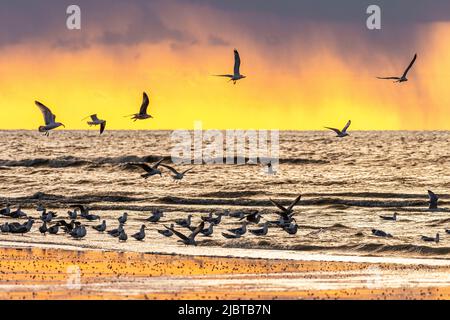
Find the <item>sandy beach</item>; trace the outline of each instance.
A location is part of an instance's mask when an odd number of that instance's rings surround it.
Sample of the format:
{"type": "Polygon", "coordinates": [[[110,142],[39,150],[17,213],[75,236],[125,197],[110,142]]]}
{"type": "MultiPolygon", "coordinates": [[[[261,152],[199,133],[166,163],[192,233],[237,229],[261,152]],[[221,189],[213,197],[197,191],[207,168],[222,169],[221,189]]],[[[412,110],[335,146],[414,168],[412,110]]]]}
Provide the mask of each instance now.
{"type": "Polygon", "coordinates": [[[403,263],[374,263],[330,261],[305,261],[176,255],[131,253],[91,250],[76,251],[72,250],[31,248],[5,248],[0,250],[0,299],[7,299],[450,299],[450,263],[439,263],[433,266],[433,261],[424,260],[422,265],[403,263]]]}

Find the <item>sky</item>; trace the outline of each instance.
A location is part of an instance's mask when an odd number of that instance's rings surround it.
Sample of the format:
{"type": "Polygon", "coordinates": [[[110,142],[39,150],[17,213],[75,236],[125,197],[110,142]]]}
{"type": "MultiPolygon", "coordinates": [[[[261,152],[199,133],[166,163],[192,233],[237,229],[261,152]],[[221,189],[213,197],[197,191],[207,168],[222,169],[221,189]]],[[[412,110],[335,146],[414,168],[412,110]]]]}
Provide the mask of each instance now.
{"type": "Polygon", "coordinates": [[[107,120],[109,129],[192,129],[195,121],[201,121],[204,129],[249,129],[322,130],[324,126],[342,127],[351,118],[353,130],[450,130],[450,91],[447,84],[450,79],[450,42],[450,4],[448,0],[419,1],[401,0],[378,1],[352,0],[341,1],[327,0],[245,0],[43,0],[37,1],[9,0],[0,2],[0,129],[36,129],[44,120],[34,103],[35,99],[48,106],[68,129],[88,129],[83,118],[94,113],[107,120]],[[242,60],[241,73],[247,76],[235,85],[213,74],[233,73],[233,48],[238,48],[242,60]],[[135,123],[124,116],[138,111],[144,90],[150,97],[149,113],[155,118],[135,123]],[[81,8],[81,30],[68,30],[66,26],[66,8],[74,3],[81,8]],[[367,8],[371,3],[381,7],[381,30],[368,30],[366,26],[367,8]],[[401,75],[416,52],[419,58],[408,76],[411,81],[398,85],[375,77],[401,75]]]}

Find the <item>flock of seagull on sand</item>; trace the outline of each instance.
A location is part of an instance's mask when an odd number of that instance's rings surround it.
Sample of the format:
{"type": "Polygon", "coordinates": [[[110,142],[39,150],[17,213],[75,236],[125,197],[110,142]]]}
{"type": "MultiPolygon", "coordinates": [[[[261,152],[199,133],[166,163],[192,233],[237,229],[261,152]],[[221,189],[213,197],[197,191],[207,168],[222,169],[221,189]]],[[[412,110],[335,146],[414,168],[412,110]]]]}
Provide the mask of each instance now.
{"type": "MultiPolygon", "coordinates": [[[[181,242],[187,245],[196,245],[195,237],[199,234],[210,237],[214,231],[214,226],[220,224],[224,215],[242,222],[241,226],[222,233],[223,237],[229,239],[239,238],[247,233],[247,225],[252,224],[258,225],[262,217],[262,213],[257,210],[247,213],[240,211],[232,212],[226,211],[201,217],[201,223],[195,226],[191,225],[193,215],[188,215],[186,219],[177,219],[170,226],[164,225],[164,229],[157,230],[160,234],[166,237],[177,236],[181,242]],[[175,224],[179,227],[187,229],[185,233],[175,229],[175,224]]],[[[58,234],[60,228],[74,239],[83,239],[87,234],[87,227],[79,220],[96,221],[102,220],[99,215],[90,214],[87,206],[79,205],[73,206],[74,210],[68,212],[69,221],[62,219],[57,219],[57,213],[47,210],[40,204],[37,209],[42,214],[39,218],[42,222],[38,232],[45,234],[58,234]]],[[[270,202],[278,209],[279,221],[265,221],[260,228],[248,229],[249,232],[256,236],[267,236],[269,225],[275,225],[292,235],[297,233],[298,226],[294,217],[294,207],[300,202],[300,194],[287,208],[271,198],[270,202]]],[[[0,215],[12,218],[28,218],[27,222],[22,224],[17,222],[5,223],[0,226],[1,232],[6,233],[24,234],[30,231],[36,219],[29,217],[19,208],[13,212],[9,203],[4,209],[0,210],[0,215]]],[[[140,176],[146,179],[155,175],[163,175],[159,167],[164,167],[172,172],[173,180],[180,181],[192,168],[180,172],[163,162],[164,158],[151,165],[144,163],[130,163],[130,165],[139,167],[146,172],[140,176]]],[[[108,230],[105,219],[99,224],[91,227],[98,232],[107,232],[110,236],[115,237],[122,241],[127,241],[128,237],[124,227],[129,216],[125,213],[117,219],[119,224],[117,228],[108,230]]],[[[56,116],[43,104],[37,101],[35,103],[41,111],[44,117],[45,124],[37,129],[48,137],[49,131],[65,125],[56,121],[56,116]]],[[[241,60],[238,51],[234,49],[234,67],[233,74],[221,74],[216,76],[229,78],[234,83],[246,77],[240,73],[241,60]]],[[[149,96],[144,92],[141,106],[138,113],[129,115],[135,121],[153,118],[147,111],[149,104],[149,96]]],[[[394,80],[394,82],[399,83],[408,81],[407,75],[417,58],[416,54],[402,75],[398,77],[378,77],[378,79],[394,80]]],[[[98,118],[96,113],[83,119],[91,118],[87,123],[90,126],[100,126],[100,135],[105,131],[107,121],[98,118]]],[[[351,124],[350,119],[342,130],[330,127],[324,127],[335,132],[340,139],[350,135],[347,131],[351,124]]],[[[151,216],[146,220],[151,223],[158,223],[164,215],[160,209],[153,211],[151,216]]],[[[437,209],[438,198],[432,191],[428,191],[429,199],[429,210],[437,209]]],[[[138,232],[131,236],[139,241],[144,240],[146,226],[143,224],[138,232]]],[[[392,237],[392,235],[382,230],[372,229],[372,235],[382,237],[392,237]]],[[[421,236],[422,241],[430,241],[439,242],[439,232],[435,237],[421,236]]],[[[380,216],[381,220],[396,221],[398,216],[395,212],[393,216],[380,216]]],[[[446,228],[445,233],[450,234],[450,230],[446,228]]],[[[269,163],[268,168],[270,173],[272,168],[269,163]]]]}
{"type": "MultiPolygon", "coordinates": [[[[265,219],[262,213],[256,210],[250,212],[225,210],[217,213],[210,212],[208,216],[201,216],[201,223],[194,226],[192,221],[193,215],[189,214],[186,218],[176,219],[169,226],[163,224],[164,229],[159,229],[158,232],[165,237],[170,237],[174,235],[181,240],[177,240],[186,245],[197,245],[196,236],[200,234],[206,237],[213,235],[214,227],[221,223],[223,217],[233,218],[242,223],[240,227],[226,230],[228,232],[222,232],[222,236],[227,239],[237,239],[249,232],[256,236],[267,236],[270,225],[278,227],[291,235],[295,235],[298,230],[294,208],[300,202],[301,194],[287,207],[272,199],[268,199],[277,209],[278,220],[271,221],[267,220],[259,227],[246,229],[251,224],[258,226],[262,218],[265,219]],[[186,233],[175,229],[175,223],[179,229],[184,227],[186,233]]],[[[83,239],[87,234],[88,225],[81,223],[82,219],[91,222],[103,220],[100,224],[91,226],[96,232],[105,233],[113,237],[118,238],[121,243],[129,240],[124,226],[128,220],[128,214],[124,213],[117,219],[118,225],[115,229],[107,229],[106,220],[101,219],[99,215],[91,214],[89,208],[83,205],[73,205],[67,213],[69,221],[58,217],[57,212],[49,211],[40,203],[36,210],[41,213],[40,218],[33,218],[22,211],[20,205],[15,211],[11,210],[11,205],[7,204],[6,208],[0,209],[0,215],[14,219],[29,218],[24,224],[17,222],[6,222],[0,226],[1,233],[24,234],[30,232],[35,220],[42,220],[38,231],[44,235],[48,234],[55,235],[61,230],[66,234],[75,239],[83,239]]],[[[158,223],[164,216],[163,210],[155,209],[146,221],[153,224],[158,223]]],[[[438,196],[429,190],[429,210],[438,210],[438,196]]],[[[142,224],[139,231],[131,236],[138,241],[144,241],[146,225],[142,224]]],[[[382,230],[372,229],[372,235],[380,237],[392,238],[392,235],[382,230]]],[[[421,236],[422,241],[438,243],[440,239],[438,232],[435,237],[421,236]]],[[[393,216],[380,216],[380,219],[395,222],[398,218],[398,214],[394,212],[393,216]]],[[[450,229],[445,229],[446,234],[450,234],[450,229]]]]}

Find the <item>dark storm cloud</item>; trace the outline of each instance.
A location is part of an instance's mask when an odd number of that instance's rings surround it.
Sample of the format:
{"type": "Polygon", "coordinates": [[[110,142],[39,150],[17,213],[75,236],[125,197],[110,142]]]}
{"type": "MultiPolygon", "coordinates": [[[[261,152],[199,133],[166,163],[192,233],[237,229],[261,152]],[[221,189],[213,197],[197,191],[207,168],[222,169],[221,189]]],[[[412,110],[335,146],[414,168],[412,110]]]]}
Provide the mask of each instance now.
{"type": "Polygon", "coordinates": [[[327,21],[342,21],[358,23],[362,18],[361,13],[370,5],[374,4],[380,6],[386,19],[394,21],[398,23],[408,23],[413,24],[423,22],[450,21],[450,1],[446,0],[434,0],[430,1],[412,0],[263,0],[194,0],[177,0],[181,3],[189,2],[195,4],[199,4],[211,6],[228,12],[253,13],[263,13],[276,15],[281,17],[327,21]]]}
{"type": "Polygon", "coordinates": [[[88,47],[93,44],[98,43],[109,45],[132,45],[142,43],[156,43],[166,40],[179,43],[186,42],[190,43],[195,40],[187,32],[173,28],[162,21],[159,15],[160,8],[164,5],[164,1],[155,1],[133,0],[129,1],[115,0],[49,0],[31,1],[17,0],[0,3],[0,46],[10,45],[32,40],[50,42],[54,47],[71,49],[88,47]],[[80,5],[82,12],[82,32],[71,31],[66,28],[66,8],[72,4],[80,5]],[[98,35],[92,36],[93,30],[99,31],[98,35]]]}
{"type": "MultiPolygon", "coordinates": [[[[179,15],[179,11],[191,8],[194,15],[197,7],[208,8],[217,15],[227,17],[227,24],[236,26],[252,36],[256,41],[266,42],[267,45],[284,45],[294,37],[300,37],[307,40],[313,30],[304,30],[303,23],[328,26],[336,25],[336,34],[340,34],[340,46],[345,48],[352,44],[353,38],[341,34],[355,29],[365,40],[381,47],[388,47],[394,44],[405,48],[414,43],[416,27],[425,22],[450,21],[450,0],[421,1],[403,0],[238,0],[67,0],[41,0],[37,1],[21,0],[0,2],[0,47],[35,40],[49,43],[54,47],[71,50],[87,48],[98,43],[105,45],[129,45],[169,41],[172,47],[181,47],[204,42],[212,46],[228,46],[232,39],[226,39],[220,33],[206,34],[204,39],[197,39],[183,28],[173,26],[179,15]],[[371,4],[378,4],[382,8],[382,32],[370,32],[365,28],[366,8],[371,4]],[[66,8],[71,4],[78,4],[82,9],[82,32],[74,32],[66,29],[66,8]],[[268,18],[279,21],[276,25],[266,23],[268,18]],[[162,10],[169,17],[164,21],[161,17],[162,10]],[[91,30],[97,30],[96,34],[92,34],[91,30]]],[[[201,24],[204,17],[199,15],[195,22],[201,24]]]]}

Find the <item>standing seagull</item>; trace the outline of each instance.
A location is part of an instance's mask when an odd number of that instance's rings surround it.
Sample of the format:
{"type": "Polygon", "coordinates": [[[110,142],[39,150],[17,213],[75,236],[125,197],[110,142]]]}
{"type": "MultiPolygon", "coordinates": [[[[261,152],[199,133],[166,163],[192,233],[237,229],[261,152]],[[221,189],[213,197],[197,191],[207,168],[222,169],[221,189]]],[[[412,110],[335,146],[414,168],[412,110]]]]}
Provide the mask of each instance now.
{"type": "Polygon", "coordinates": [[[63,124],[59,122],[55,122],[56,117],[50,110],[50,109],[41,103],[35,100],[35,104],[38,106],[42,113],[44,118],[45,124],[44,126],[39,126],[38,131],[40,132],[44,132],[45,136],[49,136],[49,131],[57,128],[61,126],[65,127],[64,124],[63,124]]]}
{"type": "Polygon", "coordinates": [[[438,209],[438,202],[439,198],[435,193],[430,190],[428,190],[429,202],[429,208],[430,210],[434,210],[438,209]]]}
{"type": "Polygon", "coordinates": [[[151,118],[153,118],[151,115],[147,114],[147,109],[149,104],[149,100],[148,96],[144,91],[143,96],[143,98],[142,105],[141,105],[139,113],[131,115],[133,120],[135,121],[139,120],[143,120],[151,118]]]}
{"type": "MultiPolygon", "coordinates": [[[[91,119],[92,120],[87,122],[87,124],[90,126],[95,126],[100,125],[100,135],[104,132],[106,125],[106,120],[104,120],[98,119],[97,114],[94,114],[89,116],[91,119]]],[[[84,120],[87,118],[83,119],[84,120]]]]}
{"type": "Polygon", "coordinates": [[[146,173],[141,175],[142,178],[146,179],[154,175],[160,174],[158,175],[162,176],[162,174],[160,170],[158,168],[164,159],[160,159],[160,160],[151,166],[148,165],[144,163],[131,163],[131,165],[140,167],[141,168],[146,171],[146,173]]]}
{"type": "Polygon", "coordinates": [[[239,54],[237,50],[235,48],[234,51],[234,58],[235,62],[234,67],[234,72],[235,73],[231,74],[215,75],[217,76],[230,78],[229,82],[230,81],[233,81],[234,84],[236,84],[236,80],[237,81],[246,77],[246,76],[240,74],[240,66],[241,62],[239,54]]]}
{"type": "Polygon", "coordinates": [[[391,80],[395,80],[394,83],[399,83],[408,81],[407,76],[408,73],[411,68],[416,60],[417,56],[417,54],[415,54],[411,62],[401,77],[377,77],[378,79],[391,80]]]}
{"type": "Polygon", "coordinates": [[[342,130],[342,131],[338,129],[329,127],[324,127],[327,129],[329,129],[333,131],[337,134],[337,137],[342,138],[350,135],[347,132],[347,130],[351,124],[351,120],[349,120],[346,125],[342,130]]]}
{"type": "Polygon", "coordinates": [[[144,225],[142,225],[139,232],[132,235],[132,237],[139,241],[142,241],[145,237],[145,230],[146,226],[144,225]]]}
{"type": "Polygon", "coordinates": [[[168,169],[173,172],[172,178],[177,181],[182,180],[185,174],[192,170],[194,168],[190,168],[182,172],[181,173],[177,171],[177,170],[170,166],[163,164],[160,165],[168,169]]]}

